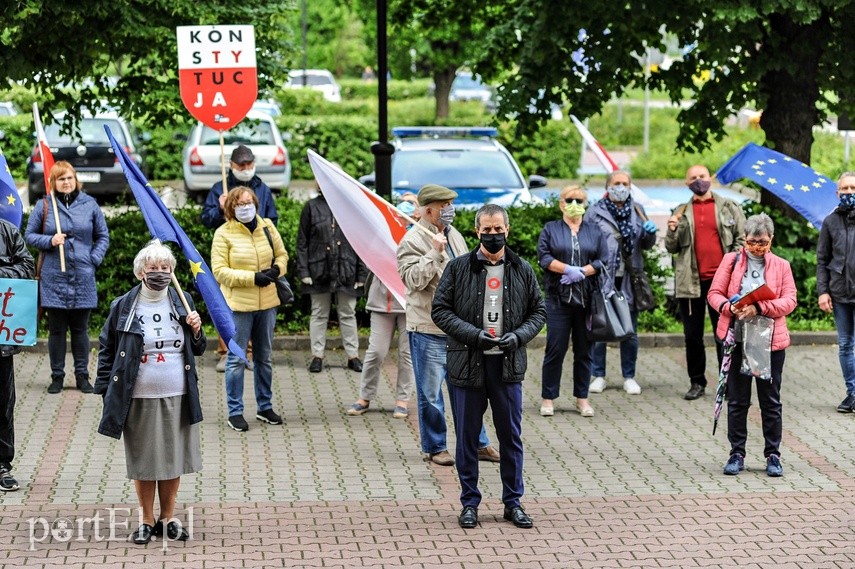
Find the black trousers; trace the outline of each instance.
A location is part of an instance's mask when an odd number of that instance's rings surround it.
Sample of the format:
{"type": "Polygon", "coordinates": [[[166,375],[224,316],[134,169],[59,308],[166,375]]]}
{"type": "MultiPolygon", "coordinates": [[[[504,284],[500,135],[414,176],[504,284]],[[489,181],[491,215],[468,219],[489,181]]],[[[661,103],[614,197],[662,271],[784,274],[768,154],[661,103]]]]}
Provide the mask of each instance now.
{"type": "Polygon", "coordinates": [[[11,469],[11,464],[14,458],[14,409],[16,401],[15,380],[14,376],[13,357],[0,357],[0,465],[11,469]]]}
{"type": "MultiPolygon", "coordinates": [[[[707,295],[711,286],[712,280],[700,280],[701,290],[701,296],[697,298],[682,298],[678,299],[683,326],[688,375],[691,383],[707,386],[706,371],[706,357],[704,337],[705,311],[709,314],[714,333],[719,319],[719,313],[707,304],[707,295]]],[[[716,338],[715,342],[719,368],[722,360],[722,349],[721,342],[716,338]]]]}
{"type": "Polygon", "coordinates": [[[75,378],[84,377],[89,378],[88,368],[90,352],[90,343],[88,327],[91,309],[69,309],[47,308],[49,333],[48,348],[51,371],[51,378],[63,379],[65,375],[65,363],[67,347],[67,334],[70,329],[71,341],[71,348],[74,364],[75,378]]]}
{"type": "Polygon", "coordinates": [[[782,436],[782,406],[780,398],[780,392],[782,381],[782,371],[785,359],[785,350],[773,351],[771,355],[771,380],[757,378],[739,373],[743,357],[742,343],[737,343],[733,351],[727,386],[728,400],[728,439],[731,445],[731,454],[746,455],[747,429],[747,415],[751,403],[752,383],[756,383],[758,403],[761,411],[762,427],[765,442],[764,456],[780,455],[779,448],[782,436]]]}

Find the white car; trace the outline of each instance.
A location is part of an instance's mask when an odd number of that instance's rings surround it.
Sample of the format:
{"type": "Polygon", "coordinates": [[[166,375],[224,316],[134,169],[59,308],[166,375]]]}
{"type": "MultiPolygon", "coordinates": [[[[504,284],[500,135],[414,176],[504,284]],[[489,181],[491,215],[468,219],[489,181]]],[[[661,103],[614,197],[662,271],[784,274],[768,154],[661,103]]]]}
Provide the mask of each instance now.
{"type": "Polygon", "coordinates": [[[307,88],[321,92],[327,101],[335,103],[341,102],[341,90],[334,77],[331,72],[321,69],[295,69],[289,72],[289,78],[284,87],[290,89],[296,89],[307,88]]]}
{"type": "MultiPolygon", "coordinates": [[[[244,144],[252,150],[256,160],[256,174],[273,190],[285,189],[289,186],[291,175],[291,164],[287,149],[279,130],[272,117],[266,113],[250,110],[245,119],[229,130],[224,132],[224,150],[227,169],[230,155],[237,145],[244,144]]],[[[182,153],[183,171],[185,188],[189,194],[195,194],[197,201],[203,200],[215,182],[222,180],[220,140],[220,133],[199,122],[191,131],[182,153]]]]}
{"type": "Polygon", "coordinates": [[[490,87],[483,83],[480,77],[467,71],[462,71],[457,73],[450,90],[449,97],[449,101],[479,101],[485,104],[489,104],[493,96],[493,93],[490,87]]]}

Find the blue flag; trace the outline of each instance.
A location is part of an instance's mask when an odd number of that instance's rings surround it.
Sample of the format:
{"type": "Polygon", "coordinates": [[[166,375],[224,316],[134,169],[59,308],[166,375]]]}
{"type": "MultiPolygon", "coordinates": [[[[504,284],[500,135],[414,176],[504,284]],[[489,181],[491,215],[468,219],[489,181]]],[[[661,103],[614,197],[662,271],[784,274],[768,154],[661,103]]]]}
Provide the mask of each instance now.
{"type": "Polygon", "coordinates": [[[0,149],[0,218],[10,222],[20,229],[23,211],[22,203],[6,159],[0,149]]]}
{"type": "Polygon", "coordinates": [[[246,361],[245,353],[233,339],[236,331],[233,316],[211,271],[197,250],[148,182],[136,164],[127,155],[122,145],[115,140],[108,126],[104,125],[106,132],[151,234],[162,241],[169,241],[177,243],[189,262],[196,287],[204,299],[213,322],[219,334],[231,352],[246,361]]]}
{"type": "Polygon", "coordinates": [[[771,149],[748,142],[743,148],[718,170],[716,177],[720,183],[726,184],[742,178],[750,179],[771,192],[793,208],[818,229],[827,215],[838,205],[835,182],[799,161],[771,149]]]}

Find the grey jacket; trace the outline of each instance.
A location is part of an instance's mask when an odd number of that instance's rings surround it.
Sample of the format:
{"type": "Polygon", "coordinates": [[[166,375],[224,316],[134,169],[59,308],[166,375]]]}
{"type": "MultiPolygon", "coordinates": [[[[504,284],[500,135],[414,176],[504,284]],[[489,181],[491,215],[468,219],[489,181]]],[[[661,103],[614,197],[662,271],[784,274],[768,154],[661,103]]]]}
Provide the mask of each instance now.
{"type": "MultiPolygon", "coordinates": [[[[681,205],[674,212],[680,216],[677,228],[673,231],[667,229],[665,237],[665,247],[668,252],[674,254],[675,286],[675,298],[700,298],[701,292],[699,271],[694,249],[695,225],[691,199],[685,204],[681,205]]],[[[735,202],[713,193],[715,204],[716,220],[718,233],[724,254],[738,250],[743,246],[745,238],[744,233],[745,217],[741,207],[735,202]]]]}

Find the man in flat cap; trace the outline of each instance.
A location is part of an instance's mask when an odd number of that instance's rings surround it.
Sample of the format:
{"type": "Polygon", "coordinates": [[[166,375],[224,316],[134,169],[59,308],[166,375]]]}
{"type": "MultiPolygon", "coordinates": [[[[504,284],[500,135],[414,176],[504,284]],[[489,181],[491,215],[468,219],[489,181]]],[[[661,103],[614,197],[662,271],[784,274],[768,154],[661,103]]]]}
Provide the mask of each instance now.
{"type": "MultiPolygon", "coordinates": [[[[228,191],[236,187],[243,186],[252,189],[255,193],[259,201],[258,214],[263,218],[269,218],[276,226],[278,217],[271,189],[256,175],[255,157],[251,149],[241,143],[232,151],[227,179],[227,191],[223,192],[223,184],[220,180],[213,185],[202,208],[201,218],[204,225],[212,229],[216,229],[225,222],[223,208],[228,191]]],[[[216,368],[220,372],[224,372],[227,349],[221,338],[216,352],[221,356],[216,368]]]]}
{"type": "MultiPolygon", "coordinates": [[[[433,298],[442,273],[451,259],[469,252],[461,233],[452,227],[455,214],[453,203],[457,193],[443,186],[428,184],[421,188],[417,196],[422,218],[403,238],[397,250],[398,271],[406,287],[406,316],[417,395],[419,424],[422,450],[428,460],[442,466],[452,466],[455,462],[447,448],[447,433],[442,386],[446,376],[446,334],[432,321],[431,314],[433,298]]],[[[499,454],[491,445],[482,426],[478,443],[478,459],[499,462],[499,454]]]]}

